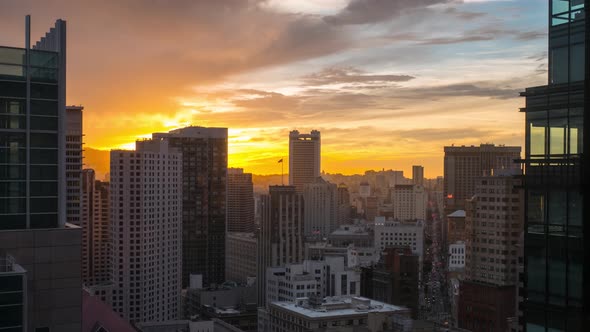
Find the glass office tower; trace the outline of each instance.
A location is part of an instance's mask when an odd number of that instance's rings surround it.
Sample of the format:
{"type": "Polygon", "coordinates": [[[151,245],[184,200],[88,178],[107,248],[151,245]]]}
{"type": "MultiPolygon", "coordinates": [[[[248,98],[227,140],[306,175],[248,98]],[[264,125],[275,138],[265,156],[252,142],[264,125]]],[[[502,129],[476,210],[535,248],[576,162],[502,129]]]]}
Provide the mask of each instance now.
{"type": "Polygon", "coordinates": [[[590,165],[587,166],[588,130],[584,125],[584,117],[588,96],[587,61],[587,43],[584,0],[550,0],[549,31],[549,85],[527,88],[522,95],[526,97],[526,149],[525,165],[526,217],[524,240],[524,272],[521,293],[523,297],[521,322],[526,331],[582,331],[584,326],[590,326],[590,313],[588,309],[588,294],[589,258],[583,254],[589,249],[585,236],[588,232],[588,177],[590,165]]]}
{"type": "MultiPolygon", "coordinates": [[[[60,119],[65,119],[65,114],[59,114],[65,111],[65,70],[60,70],[60,61],[66,57],[54,47],[48,47],[52,39],[59,39],[58,33],[66,28],[59,29],[60,25],[66,26],[64,21],[58,21],[56,28],[31,49],[27,36],[26,48],[0,47],[0,230],[39,228],[56,228],[66,222],[63,216],[64,199],[60,199],[60,181],[63,177],[60,157],[60,119]]],[[[65,51],[65,42],[61,46],[65,51]]]]}

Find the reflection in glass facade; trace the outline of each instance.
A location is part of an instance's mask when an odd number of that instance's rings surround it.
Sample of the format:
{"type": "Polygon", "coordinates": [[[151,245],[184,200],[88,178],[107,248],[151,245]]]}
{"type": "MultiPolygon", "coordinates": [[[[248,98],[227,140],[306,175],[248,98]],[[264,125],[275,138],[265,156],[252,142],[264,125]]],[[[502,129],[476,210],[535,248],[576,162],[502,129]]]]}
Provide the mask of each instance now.
{"type": "Polygon", "coordinates": [[[55,43],[44,38],[31,49],[0,47],[0,230],[35,228],[54,228],[59,226],[60,203],[58,198],[60,190],[59,182],[60,178],[60,147],[62,140],[59,135],[60,121],[60,105],[64,102],[60,95],[65,91],[60,76],[61,53],[57,51],[48,51],[44,49],[56,49],[55,43]]]}
{"type": "Polygon", "coordinates": [[[588,198],[586,192],[588,177],[588,166],[584,167],[584,150],[588,144],[588,135],[584,125],[584,117],[586,106],[586,25],[584,0],[550,0],[549,55],[549,85],[529,88],[522,95],[526,97],[526,153],[525,166],[526,212],[523,289],[523,319],[522,324],[526,331],[581,331],[590,324],[590,315],[584,294],[588,294],[588,283],[584,281],[588,272],[588,261],[584,255],[586,244],[584,238],[586,231],[588,198]]]}

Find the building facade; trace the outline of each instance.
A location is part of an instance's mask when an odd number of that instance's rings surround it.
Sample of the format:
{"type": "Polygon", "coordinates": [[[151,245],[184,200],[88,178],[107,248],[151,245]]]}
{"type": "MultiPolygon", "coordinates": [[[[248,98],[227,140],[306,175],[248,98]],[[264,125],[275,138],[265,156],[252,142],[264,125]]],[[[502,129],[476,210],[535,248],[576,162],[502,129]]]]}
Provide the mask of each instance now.
{"type": "Polygon", "coordinates": [[[266,272],[268,267],[278,267],[293,263],[301,263],[304,258],[304,219],[304,205],[303,196],[297,193],[295,186],[269,186],[269,194],[261,196],[261,223],[257,238],[257,274],[258,304],[263,307],[266,303],[266,272]]]}
{"type": "Polygon", "coordinates": [[[67,222],[79,226],[81,225],[81,207],[82,185],[82,138],[83,106],[66,106],[66,182],[67,202],[66,204],[67,222]]]}
{"type": "Polygon", "coordinates": [[[444,159],[444,188],[445,206],[449,209],[462,209],[464,205],[464,201],[471,198],[474,193],[475,187],[475,180],[481,176],[490,175],[493,170],[516,168],[521,168],[516,162],[520,158],[521,148],[501,145],[497,146],[490,144],[482,144],[479,146],[448,146],[444,147],[445,156],[444,159]]]}
{"type": "Polygon", "coordinates": [[[162,321],[178,319],[180,314],[182,259],[182,172],[183,166],[181,153],[169,145],[168,141],[160,139],[136,141],[136,151],[112,150],[110,160],[111,233],[113,246],[112,251],[112,295],[107,297],[107,302],[123,317],[132,322],[143,322],[162,321]]]}
{"type": "Polygon", "coordinates": [[[350,193],[347,186],[341,183],[337,189],[337,210],[338,208],[337,224],[338,226],[352,223],[351,222],[351,206],[350,193]]]}
{"type": "Polygon", "coordinates": [[[419,165],[416,165],[412,166],[412,180],[413,184],[417,185],[424,186],[424,167],[419,165]]]}
{"type": "Polygon", "coordinates": [[[0,46],[0,130],[0,294],[0,329],[31,332],[38,331],[81,331],[81,286],[80,249],[81,229],[69,223],[67,207],[68,197],[66,175],[66,135],[67,129],[65,101],[66,97],[66,22],[58,19],[49,32],[31,47],[31,30],[30,17],[26,16],[24,48],[0,46]]]}
{"type": "Polygon", "coordinates": [[[308,134],[302,134],[295,130],[290,132],[289,139],[289,184],[296,187],[297,193],[302,193],[304,189],[304,184],[312,183],[320,176],[321,168],[321,136],[319,131],[313,130],[308,134]]]}
{"type": "Polygon", "coordinates": [[[229,168],[227,175],[227,232],[254,232],[255,226],[255,214],[254,197],[252,177],[252,173],[244,173],[243,169],[239,168],[229,168]]]}
{"type": "Polygon", "coordinates": [[[589,62],[588,49],[590,45],[585,8],[589,3],[581,0],[563,1],[549,1],[548,85],[528,88],[521,95],[526,96],[526,105],[523,109],[526,118],[525,139],[525,203],[524,268],[522,296],[523,315],[521,322],[526,331],[580,331],[590,326],[590,257],[590,242],[584,238],[588,232],[590,199],[588,195],[590,172],[588,165],[588,149],[590,145],[590,135],[585,116],[590,98],[589,62]]]}
{"type": "Polygon", "coordinates": [[[170,147],[178,149],[182,154],[182,171],[183,179],[182,183],[183,233],[182,243],[183,249],[182,257],[183,281],[183,287],[188,287],[191,274],[201,274],[205,285],[213,283],[223,283],[225,278],[225,253],[227,169],[227,128],[188,127],[171,131],[167,133],[156,133],[151,136],[155,139],[164,139],[168,141],[170,147]]]}
{"type": "Polygon", "coordinates": [[[308,238],[322,238],[328,235],[332,231],[337,228],[337,219],[338,215],[337,202],[337,189],[336,185],[326,181],[319,177],[311,183],[304,184],[303,195],[305,204],[304,217],[304,235],[308,238]]]}
{"type": "Polygon", "coordinates": [[[385,248],[393,246],[407,246],[420,257],[420,261],[422,261],[424,253],[424,225],[423,221],[409,222],[402,222],[391,220],[387,220],[382,217],[375,218],[375,227],[374,232],[376,249],[383,251],[385,248]]]}
{"type": "Polygon", "coordinates": [[[393,214],[395,219],[400,220],[425,220],[428,196],[422,185],[396,185],[393,189],[392,195],[393,205],[393,214]]]}
{"type": "Polygon", "coordinates": [[[82,276],[84,284],[89,285],[104,283],[109,281],[111,276],[112,239],[111,234],[110,201],[110,186],[108,182],[96,180],[94,170],[85,168],[82,172],[81,226],[82,230],[82,276]]]}
{"type": "Polygon", "coordinates": [[[227,234],[226,257],[226,280],[241,283],[248,283],[252,278],[256,278],[257,272],[256,263],[257,265],[257,239],[254,233],[240,233],[234,232],[227,234]]]}

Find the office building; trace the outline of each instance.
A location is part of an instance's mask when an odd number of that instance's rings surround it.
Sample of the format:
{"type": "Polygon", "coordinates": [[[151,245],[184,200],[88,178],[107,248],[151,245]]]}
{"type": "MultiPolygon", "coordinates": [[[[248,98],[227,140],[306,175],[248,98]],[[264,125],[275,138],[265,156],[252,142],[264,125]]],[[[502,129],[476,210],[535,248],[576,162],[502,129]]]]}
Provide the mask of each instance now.
{"type": "Polygon", "coordinates": [[[406,307],[412,310],[412,316],[417,318],[419,307],[419,273],[420,265],[418,255],[414,254],[409,247],[389,247],[384,250],[380,262],[372,266],[362,267],[361,283],[362,287],[361,292],[362,296],[371,298],[382,302],[406,307]]]}
{"type": "Polygon", "coordinates": [[[226,257],[226,281],[233,281],[242,284],[247,283],[256,278],[257,271],[256,267],[257,261],[257,240],[254,233],[240,233],[235,232],[227,234],[226,257]]]}
{"type": "Polygon", "coordinates": [[[170,147],[178,149],[182,154],[183,195],[182,200],[183,214],[182,239],[183,253],[182,251],[183,287],[188,287],[190,274],[201,274],[205,285],[213,283],[221,283],[225,281],[225,257],[227,162],[227,128],[188,127],[171,131],[167,133],[156,133],[151,136],[155,139],[164,139],[168,141],[170,147]]]}
{"type": "Polygon", "coordinates": [[[588,194],[590,171],[587,158],[590,145],[590,133],[584,117],[587,113],[590,91],[588,55],[586,50],[589,44],[587,33],[590,22],[584,18],[586,1],[579,0],[563,1],[549,1],[549,61],[547,85],[528,88],[522,95],[526,97],[526,106],[522,110],[526,116],[525,158],[524,162],[525,172],[524,183],[525,189],[524,268],[522,296],[523,316],[521,320],[526,331],[583,331],[590,325],[590,241],[585,239],[588,232],[590,200],[588,194]]]}
{"type": "Polygon", "coordinates": [[[476,191],[475,195],[468,204],[466,220],[466,254],[466,279],[498,285],[516,285],[518,278],[518,250],[521,245],[520,241],[524,218],[524,200],[523,193],[520,188],[522,182],[520,178],[514,177],[521,172],[501,172],[492,176],[481,177],[476,182],[476,191]]]}
{"type": "Polygon", "coordinates": [[[475,189],[475,180],[479,177],[486,175],[490,175],[493,170],[513,168],[521,168],[516,162],[520,158],[521,148],[501,145],[496,147],[494,144],[482,144],[479,146],[448,146],[444,147],[445,156],[444,159],[444,187],[445,207],[450,210],[462,209],[464,206],[464,201],[472,197],[475,189]]]}
{"type": "Polygon", "coordinates": [[[425,220],[428,200],[428,196],[422,185],[415,185],[397,185],[392,189],[393,211],[394,219],[401,220],[425,220]]]}
{"type": "Polygon", "coordinates": [[[303,219],[304,213],[303,195],[297,193],[295,186],[269,186],[269,194],[261,196],[261,224],[257,239],[257,270],[258,304],[263,307],[266,303],[266,272],[268,267],[278,267],[293,263],[301,263],[304,258],[304,223],[303,219]]]}
{"type": "Polygon", "coordinates": [[[25,23],[24,48],[17,48],[0,46],[0,140],[0,291],[0,329],[5,328],[14,331],[81,331],[81,282],[80,253],[81,230],[78,226],[68,223],[66,170],[67,166],[66,153],[66,21],[58,20],[48,33],[31,47],[30,20],[28,15],[25,23]]]}
{"type": "Polygon", "coordinates": [[[337,219],[337,225],[339,226],[351,223],[351,208],[350,193],[347,186],[342,183],[337,186],[337,214],[338,212],[337,219]]]}
{"type": "Polygon", "coordinates": [[[146,322],[178,319],[180,314],[182,250],[182,168],[182,154],[163,139],[136,141],[136,151],[112,150],[110,157],[110,188],[112,227],[112,295],[107,297],[107,302],[124,318],[132,322],[146,322]]]}
{"type": "Polygon", "coordinates": [[[345,266],[345,258],[336,256],[329,256],[319,260],[306,260],[299,264],[288,264],[282,267],[267,268],[267,284],[266,303],[275,302],[295,302],[298,298],[318,296],[322,298],[328,296],[360,296],[361,277],[359,269],[352,269],[345,266]]]}
{"type": "Polygon", "coordinates": [[[397,247],[402,246],[408,246],[415,254],[419,255],[421,262],[424,254],[424,225],[423,221],[407,222],[402,222],[394,220],[387,220],[383,217],[379,217],[375,219],[375,226],[374,230],[375,244],[376,249],[382,251],[391,246],[397,247]]]}
{"type": "Polygon", "coordinates": [[[253,232],[255,227],[255,212],[252,173],[244,173],[243,169],[239,168],[228,168],[227,179],[227,232],[253,232]]]}
{"type": "Polygon", "coordinates": [[[312,130],[309,134],[302,134],[296,130],[292,130],[289,135],[289,184],[296,187],[298,193],[303,192],[304,184],[312,183],[320,176],[321,168],[321,139],[320,132],[316,130],[312,130]]]}
{"type": "Polygon", "coordinates": [[[82,114],[83,106],[66,106],[66,183],[67,201],[66,206],[67,222],[79,226],[81,225],[81,209],[82,183],[82,135],[82,122],[83,116],[82,114]]]}
{"type": "Polygon", "coordinates": [[[448,265],[448,270],[451,272],[460,272],[464,271],[466,262],[466,247],[465,242],[461,241],[449,244],[448,256],[449,254],[448,265]]]}
{"type": "Polygon", "coordinates": [[[424,166],[415,165],[413,166],[412,167],[412,182],[415,186],[416,185],[424,186],[424,166]]]}
{"type": "Polygon", "coordinates": [[[338,214],[337,205],[337,189],[336,185],[326,181],[319,177],[312,182],[304,185],[303,195],[305,204],[304,215],[304,234],[306,238],[322,238],[328,235],[332,231],[337,228],[337,218],[338,214]]]}
{"type": "Polygon", "coordinates": [[[336,297],[301,299],[295,303],[289,302],[274,302],[269,305],[266,318],[259,322],[259,331],[310,331],[314,332],[327,331],[341,331],[348,332],[359,331],[376,332],[393,330],[393,323],[392,319],[394,315],[402,315],[409,316],[409,309],[362,297],[348,297],[336,297]]]}
{"type": "MultiPolygon", "coordinates": [[[[516,295],[514,286],[501,286],[467,280],[460,280],[460,288],[458,310],[458,316],[459,328],[471,331],[486,331],[501,332],[508,331],[508,318],[514,317],[515,311],[515,301],[516,295]]],[[[526,331],[536,331],[530,329],[526,331]]]]}
{"type": "Polygon", "coordinates": [[[82,172],[81,226],[82,230],[82,277],[84,284],[89,285],[104,283],[110,281],[111,271],[112,247],[111,229],[109,183],[96,180],[94,170],[85,168],[82,172]]]}
{"type": "Polygon", "coordinates": [[[460,241],[464,243],[467,239],[466,224],[466,210],[457,210],[452,213],[447,215],[446,222],[447,220],[446,243],[449,245],[460,241]]]}

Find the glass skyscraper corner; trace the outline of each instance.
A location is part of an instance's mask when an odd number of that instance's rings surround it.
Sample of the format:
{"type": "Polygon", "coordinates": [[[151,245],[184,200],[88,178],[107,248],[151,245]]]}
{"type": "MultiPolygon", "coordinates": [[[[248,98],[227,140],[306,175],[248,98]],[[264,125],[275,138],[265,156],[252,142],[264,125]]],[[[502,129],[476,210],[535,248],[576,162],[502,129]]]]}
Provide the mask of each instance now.
{"type": "Polygon", "coordinates": [[[44,37],[31,48],[30,43],[29,31],[27,31],[26,48],[19,48],[0,46],[0,230],[23,229],[56,228],[65,223],[65,198],[63,194],[65,189],[64,172],[65,168],[62,160],[64,139],[62,132],[65,123],[60,123],[65,117],[65,21],[58,20],[55,27],[44,37]]]}
{"type": "Polygon", "coordinates": [[[525,178],[524,272],[521,293],[523,299],[521,325],[527,332],[548,331],[581,331],[590,325],[589,297],[590,256],[583,254],[589,250],[589,241],[585,240],[590,222],[588,213],[590,205],[587,192],[590,169],[588,162],[588,129],[583,125],[589,96],[588,89],[588,23],[586,19],[584,0],[549,0],[549,41],[548,50],[549,62],[548,85],[528,88],[522,95],[526,97],[526,107],[522,109],[526,116],[525,178]]]}

